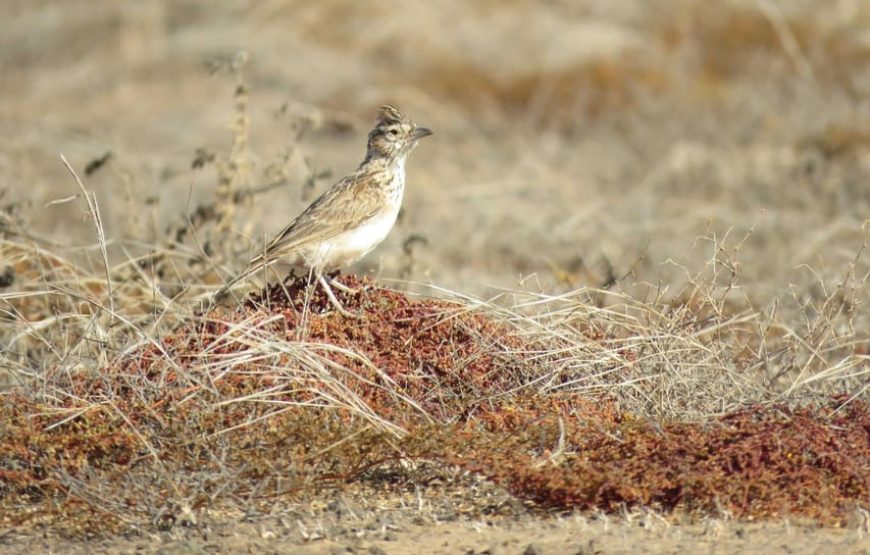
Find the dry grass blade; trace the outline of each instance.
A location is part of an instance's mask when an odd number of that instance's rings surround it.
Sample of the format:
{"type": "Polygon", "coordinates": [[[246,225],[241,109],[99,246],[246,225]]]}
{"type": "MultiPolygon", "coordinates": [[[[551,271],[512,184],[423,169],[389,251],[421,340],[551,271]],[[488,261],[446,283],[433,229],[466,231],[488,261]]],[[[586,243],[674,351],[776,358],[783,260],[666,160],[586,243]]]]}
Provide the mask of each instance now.
{"type": "Polygon", "coordinates": [[[85,202],[90,217],[93,223],[100,251],[102,256],[105,275],[105,281],[107,289],[107,297],[111,313],[115,313],[114,304],[114,300],[112,292],[112,282],[109,271],[109,265],[105,234],[95,194],[86,190],[81,180],[64,155],[61,152],[60,157],[63,163],[75,180],[82,193],[82,197],[85,202]]]}

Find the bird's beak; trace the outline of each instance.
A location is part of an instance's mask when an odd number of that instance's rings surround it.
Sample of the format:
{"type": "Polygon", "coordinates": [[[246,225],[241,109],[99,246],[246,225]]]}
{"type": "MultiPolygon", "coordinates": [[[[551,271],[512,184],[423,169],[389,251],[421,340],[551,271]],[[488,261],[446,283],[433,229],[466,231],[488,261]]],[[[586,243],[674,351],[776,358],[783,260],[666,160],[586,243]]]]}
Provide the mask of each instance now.
{"type": "Polygon", "coordinates": [[[430,129],[422,127],[418,127],[413,131],[412,135],[415,140],[418,140],[425,137],[432,135],[434,133],[430,129]]]}

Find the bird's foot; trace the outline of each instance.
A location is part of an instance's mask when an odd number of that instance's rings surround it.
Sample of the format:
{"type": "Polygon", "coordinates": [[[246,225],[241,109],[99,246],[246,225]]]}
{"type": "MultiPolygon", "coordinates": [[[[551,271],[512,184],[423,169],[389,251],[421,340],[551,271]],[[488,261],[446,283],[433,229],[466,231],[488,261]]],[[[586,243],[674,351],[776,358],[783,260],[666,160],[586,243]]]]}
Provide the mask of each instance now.
{"type": "Polygon", "coordinates": [[[330,282],[342,291],[346,293],[353,292],[352,294],[359,293],[357,292],[321,275],[318,279],[319,283],[323,286],[331,305],[341,314],[346,317],[355,318],[362,318],[361,314],[354,313],[349,311],[343,307],[336,297],[330,285],[330,282]]]}

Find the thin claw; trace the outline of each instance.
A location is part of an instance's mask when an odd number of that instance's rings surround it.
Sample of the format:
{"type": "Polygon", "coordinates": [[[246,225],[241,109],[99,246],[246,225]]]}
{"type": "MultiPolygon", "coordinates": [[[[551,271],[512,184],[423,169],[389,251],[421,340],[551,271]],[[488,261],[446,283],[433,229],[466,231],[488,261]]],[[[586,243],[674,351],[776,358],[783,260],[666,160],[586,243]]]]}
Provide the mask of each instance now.
{"type": "Polygon", "coordinates": [[[351,312],[344,308],[335,296],[326,278],[321,274],[318,278],[319,283],[322,285],[327,295],[330,302],[337,311],[344,316],[352,318],[362,318],[362,316],[351,312]]]}

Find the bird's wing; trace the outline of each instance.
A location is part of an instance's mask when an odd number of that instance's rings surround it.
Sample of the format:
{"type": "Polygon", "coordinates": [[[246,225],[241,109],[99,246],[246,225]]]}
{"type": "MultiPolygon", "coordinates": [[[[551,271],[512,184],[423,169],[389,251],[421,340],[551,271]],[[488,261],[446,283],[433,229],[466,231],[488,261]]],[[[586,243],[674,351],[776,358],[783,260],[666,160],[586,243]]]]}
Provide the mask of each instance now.
{"type": "Polygon", "coordinates": [[[380,177],[359,170],[347,176],[327,190],[281,231],[266,247],[265,251],[252,260],[252,264],[260,263],[271,258],[277,253],[293,251],[309,243],[317,242],[334,237],[376,215],[382,208],[378,193],[379,187],[372,187],[372,180],[380,177]]]}

